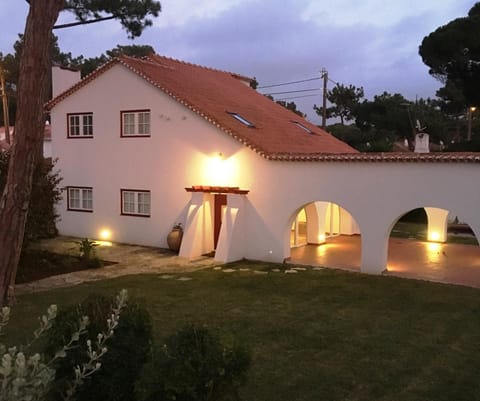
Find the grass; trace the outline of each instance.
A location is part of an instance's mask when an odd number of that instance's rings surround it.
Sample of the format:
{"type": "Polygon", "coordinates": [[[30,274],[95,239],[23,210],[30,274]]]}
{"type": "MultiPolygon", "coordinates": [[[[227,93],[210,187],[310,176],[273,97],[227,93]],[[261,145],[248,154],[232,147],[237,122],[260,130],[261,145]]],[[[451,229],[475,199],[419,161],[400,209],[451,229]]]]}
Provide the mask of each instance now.
{"type": "Polygon", "coordinates": [[[406,401],[426,400],[445,401],[480,400],[480,294],[476,289],[388,277],[362,275],[327,269],[287,274],[271,272],[274,267],[284,269],[283,265],[243,262],[229,265],[233,269],[248,268],[269,271],[267,275],[255,274],[251,271],[227,273],[209,270],[189,274],[190,282],[163,278],[159,275],[137,275],[90,283],[70,288],[21,296],[13,310],[14,316],[7,332],[7,340],[22,341],[33,328],[36,318],[51,303],[65,305],[77,302],[92,292],[111,293],[127,287],[131,296],[143,298],[153,318],[156,342],[160,342],[186,322],[202,323],[217,329],[230,340],[234,337],[252,350],[253,360],[249,381],[244,390],[244,399],[251,401],[385,400],[406,401]]]}
{"type": "MultiPolygon", "coordinates": [[[[416,239],[422,241],[427,241],[427,227],[426,223],[415,223],[411,222],[399,221],[393,228],[391,233],[391,237],[416,239]]],[[[473,235],[459,235],[451,230],[449,229],[447,233],[447,243],[454,243],[470,245],[478,245],[477,238],[473,235]]]]}

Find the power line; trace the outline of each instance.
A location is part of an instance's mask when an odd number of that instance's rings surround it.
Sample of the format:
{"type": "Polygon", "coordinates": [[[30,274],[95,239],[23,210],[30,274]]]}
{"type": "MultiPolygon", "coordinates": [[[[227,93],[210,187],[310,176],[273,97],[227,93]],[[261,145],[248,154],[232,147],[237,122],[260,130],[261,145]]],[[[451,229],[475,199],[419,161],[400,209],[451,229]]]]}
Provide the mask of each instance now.
{"type": "Polygon", "coordinates": [[[314,88],[310,89],[299,90],[291,91],[278,92],[270,93],[264,93],[264,95],[270,95],[287,94],[292,93],[309,92],[319,90],[321,90],[321,88],[314,88]]]}
{"type": "Polygon", "coordinates": [[[281,101],[294,99],[310,97],[316,97],[320,94],[311,94],[309,95],[295,96],[291,97],[276,99],[274,100],[278,101],[281,101]]]}
{"type": "Polygon", "coordinates": [[[257,89],[269,88],[274,87],[282,86],[299,83],[322,79],[319,77],[313,77],[315,78],[311,78],[302,80],[288,82],[284,83],[268,85],[260,86],[257,89]]]}

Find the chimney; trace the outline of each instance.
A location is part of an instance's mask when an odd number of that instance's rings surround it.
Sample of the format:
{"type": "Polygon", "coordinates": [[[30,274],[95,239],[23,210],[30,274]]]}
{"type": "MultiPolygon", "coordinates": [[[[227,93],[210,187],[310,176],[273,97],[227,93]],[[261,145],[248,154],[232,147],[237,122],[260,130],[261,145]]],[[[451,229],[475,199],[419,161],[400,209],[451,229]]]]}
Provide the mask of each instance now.
{"type": "Polygon", "coordinates": [[[68,89],[80,81],[81,79],[80,71],[74,69],[54,65],[52,68],[52,98],[54,98],[68,89]]]}

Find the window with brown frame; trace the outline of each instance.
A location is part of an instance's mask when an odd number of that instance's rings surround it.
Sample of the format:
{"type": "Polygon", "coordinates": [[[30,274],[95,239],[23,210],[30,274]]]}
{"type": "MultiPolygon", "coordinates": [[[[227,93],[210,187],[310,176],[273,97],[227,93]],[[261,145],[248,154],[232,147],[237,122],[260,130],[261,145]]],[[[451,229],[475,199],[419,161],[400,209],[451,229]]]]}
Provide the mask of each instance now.
{"type": "Polygon", "coordinates": [[[93,210],[93,187],[79,187],[69,186],[66,188],[67,192],[67,210],[71,211],[92,212],[93,210]]]}
{"type": "Polygon", "coordinates": [[[124,215],[135,216],[150,217],[151,203],[151,195],[150,191],[145,190],[123,189],[121,191],[121,214],[124,215]]]}
{"type": "Polygon", "coordinates": [[[68,138],[93,138],[93,113],[89,112],[90,113],[67,113],[67,134],[68,138]]]}
{"type": "Polygon", "coordinates": [[[121,111],[121,137],[149,137],[151,133],[151,128],[150,119],[151,115],[150,110],[146,109],[147,110],[133,110],[121,111]]]}

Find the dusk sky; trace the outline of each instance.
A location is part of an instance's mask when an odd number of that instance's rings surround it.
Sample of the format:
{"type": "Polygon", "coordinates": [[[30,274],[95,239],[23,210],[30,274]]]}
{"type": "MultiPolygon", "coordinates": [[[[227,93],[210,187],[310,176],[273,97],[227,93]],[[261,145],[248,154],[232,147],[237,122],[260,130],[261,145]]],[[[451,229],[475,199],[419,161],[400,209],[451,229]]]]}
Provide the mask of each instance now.
{"type": "MultiPolygon", "coordinates": [[[[326,68],[332,81],[364,87],[366,96],[370,98],[385,91],[402,94],[412,100],[418,97],[433,97],[439,85],[429,74],[418,53],[418,48],[424,36],[455,18],[466,16],[475,0],[338,0],[334,1],[316,0],[210,0],[201,1],[182,0],[163,0],[160,15],[141,37],[131,42],[118,22],[114,21],[56,31],[62,51],[87,57],[97,56],[119,44],[149,44],[160,54],[211,67],[222,69],[257,78],[260,86],[319,77],[322,67],[326,68]]],[[[0,52],[13,52],[12,46],[19,33],[23,32],[28,6],[24,0],[0,0],[0,52]]],[[[313,96],[293,99],[310,120],[318,122],[318,118],[312,108],[314,103],[321,104],[321,90],[309,92],[276,95],[276,99],[309,95],[313,96]]],[[[321,80],[315,80],[306,83],[269,89],[274,92],[321,88],[321,80]]],[[[70,13],[63,13],[58,21],[65,22],[74,19],[70,13]]],[[[335,85],[330,81],[329,88],[335,85]]]]}

